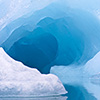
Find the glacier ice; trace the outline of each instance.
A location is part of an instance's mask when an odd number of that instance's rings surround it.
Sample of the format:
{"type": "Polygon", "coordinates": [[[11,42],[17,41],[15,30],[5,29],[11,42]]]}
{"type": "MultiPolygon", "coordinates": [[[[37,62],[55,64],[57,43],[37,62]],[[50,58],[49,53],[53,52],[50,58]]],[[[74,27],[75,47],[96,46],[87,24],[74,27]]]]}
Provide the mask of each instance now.
{"type": "MultiPolygon", "coordinates": [[[[36,28],[38,29],[34,30],[34,32],[30,32],[32,33],[28,35],[28,37],[23,38],[18,41],[19,42],[14,43],[14,47],[13,45],[12,47],[9,51],[8,54],[12,54],[10,56],[17,60],[21,61],[22,62],[26,65],[31,67],[33,66],[42,72],[43,68],[52,62],[56,57],[58,48],[58,44],[56,39],[52,34],[48,33],[44,33],[41,28],[36,28]],[[33,35],[36,34],[35,36],[33,35]]],[[[49,68],[48,69],[49,71],[49,68]]]]}
{"type": "MultiPolygon", "coordinates": [[[[34,75],[38,77],[41,83],[41,80],[47,81],[47,77],[48,78],[52,77],[52,75],[43,75],[39,73],[49,73],[51,69],[51,73],[58,75],[58,76],[64,84],[75,86],[76,85],[82,87],[80,90],[83,88],[86,88],[84,94],[85,95],[91,94],[99,100],[100,99],[99,95],[100,91],[99,83],[100,79],[99,74],[99,57],[100,53],[98,53],[100,50],[100,9],[99,4],[100,6],[100,0],[91,1],[91,0],[54,0],[16,0],[0,0],[0,9],[2,9],[0,12],[0,46],[4,48],[4,49],[8,54],[17,61],[14,61],[10,60],[9,63],[0,63],[6,66],[1,68],[2,72],[0,74],[0,79],[8,81],[0,85],[13,84],[17,79],[17,86],[23,84],[22,86],[26,86],[26,80],[31,81],[30,86],[33,85],[33,82],[35,79],[38,85],[37,79],[34,75]],[[19,64],[19,60],[25,65],[19,64]],[[21,84],[20,81],[19,83],[20,79],[24,80],[21,84]],[[22,77],[27,73],[28,74],[26,77],[22,77]],[[17,69],[15,63],[18,63],[17,69]],[[37,68],[40,72],[35,69],[30,68],[37,68]],[[13,66],[8,68],[7,68],[9,64],[9,66],[13,66]],[[7,71],[11,72],[12,74],[8,73],[7,71]],[[23,66],[27,65],[28,67],[23,66]],[[40,80],[40,76],[42,77],[40,80]],[[32,81],[32,77],[34,77],[32,81]],[[19,71],[22,70],[22,72],[19,71]],[[6,70],[3,69],[8,69],[6,70]]],[[[87,96],[83,96],[82,100],[86,99],[87,100],[92,100],[87,96]]],[[[51,84],[51,82],[49,83],[50,79],[47,83],[48,84],[51,84]]],[[[28,86],[25,90],[27,91],[28,86]]],[[[3,61],[1,57],[1,62],[3,61]]],[[[94,97],[93,100],[96,100],[94,97]]],[[[14,90],[15,92],[18,90],[14,90]]]]}
{"type": "Polygon", "coordinates": [[[21,96],[48,96],[65,94],[67,93],[61,82],[56,76],[52,74],[47,74],[49,75],[42,74],[36,69],[32,69],[28,67],[23,65],[23,64],[19,62],[14,60],[7,55],[1,47],[0,49],[0,97],[3,96],[8,96],[6,95],[10,96],[8,95],[15,96],[13,95],[18,96],[16,95],[21,96]]]}
{"type": "MultiPolygon", "coordinates": [[[[86,88],[88,92],[93,94],[94,97],[98,100],[100,99],[100,94],[99,96],[100,90],[100,52],[98,52],[95,56],[84,65],[79,67],[74,65],[68,66],[53,66],[51,69],[51,73],[57,75],[63,83],[64,84],[75,86],[82,86],[86,88]]],[[[88,100],[87,98],[86,100],[88,100]]],[[[94,98],[93,100],[95,100],[94,98]]],[[[85,97],[85,94],[84,95],[85,97]]]]}
{"type": "Polygon", "coordinates": [[[0,98],[0,100],[66,100],[66,97],[61,97],[63,96],[59,97],[53,97],[49,98],[51,97],[48,97],[44,98],[46,97],[42,98],[30,98],[32,97],[28,98],[0,98]]]}
{"type": "Polygon", "coordinates": [[[51,3],[55,1],[56,0],[41,0],[43,1],[39,0],[35,1],[37,0],[16,0],[18,1],[14,0],[0,0],[0,10],[1,8],[0,15],[0,27],[1,25],[0,30],[6,26],[7,24],[16,19],[26,14],[29,14],[35,12],[37,10],[41,9],[45,7],[51,3]]]}
{"type": "Polygon", "coordinates": [[[99,85],[100,85],[100,72],[94,75],[90,78],[92,83],[99,85]]]}
{"type": "Polygon", "coordinates": [[[70,64],[80,65],[84,64],[96,54],[100,49],[100,43],[99,45],[100,37],[100,22],[99,22],[97,17],[91,13],[87,11],[80,9],[73,9],[66,6],[62,6],[62,4],[57,3],[53,3],[49,5],[40,10],[35,12],[30,15],[25,17],[25,16],[19,18],[10,23],[4,28],[0,31],[1,37],[0,36],[0,41],[1,45],[10,56],[16,60],[20,61],[24,64],[30,67],[35,68],[36,68],[43,73],[49,73],[51,66],[56,65],[72,65],[70,64]]]}
{"type": "Polygon", "coordinates": [[[100,70],[100,50],[91,60],[87,62],[84,69],[87,74],[88,72],[88,75],[89,77],[93,75],[99,74],[100,70]]]}

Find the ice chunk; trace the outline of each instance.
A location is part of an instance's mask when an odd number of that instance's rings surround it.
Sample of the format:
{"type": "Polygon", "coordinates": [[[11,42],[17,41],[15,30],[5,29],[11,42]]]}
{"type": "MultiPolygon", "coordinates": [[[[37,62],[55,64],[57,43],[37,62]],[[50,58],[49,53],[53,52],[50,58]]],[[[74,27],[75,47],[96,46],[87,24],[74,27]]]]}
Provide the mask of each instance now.
{"type": "Polygon", "coordinates": [[[51,73],[52,73],[58,76],[63,83],[64,84],[75,86],[82,86],[89,92],[87,93],[92,93],[94,97],[98,100],[100,99],[100,94],[99,96],[100,90],[100,52],[98,52],[95,56],[84,65],[82,66],[77,66],[73,65],[69,66],[53,66],[51,69],[51,73]]]}
{"type": "Polygon", "coordinates": [[[86,73],[88,73],[89,76],[95,75],[99,73],[100,71],[100,52],[98,52],[93,58],[86,63],[85,68],[86,69],[84,69],[86,73]]]}
{"type": "Polygon", "coordinates": [[[53,66],[50,71],[52,73],[58,76],[64,85],[65,84],[73,85],[78,84],[82,84],[83,78],[83,68],[82,67],[70,66],[53,66]]]}
{"type": "Polygon", "coordinates": [[[100,94],[99,96],[100,90],[100,50],[91,60],[87,62],[84,68],[84,73],[87,77],[88,78],[88,82],[85,83],[84,81],[84,85],[89,92],[89,93],[93,93],[93,95],[98,99],[96,100],[100,100],[100,94]]]}
{"type": "Polygon", "coordinates": [[[61,82],[55,75],[51,74],[45,75],[40,73],[38,70],[29,68],[26,66],[25,66],[21,63],[14,60],[7,55],[1,47],[0,50],[0,96],[3,95],[3,96],[6,95],[26,95],[39,96],[43,96],[58,95],[65,94],[67,93],[63,86],[61,82]]]}

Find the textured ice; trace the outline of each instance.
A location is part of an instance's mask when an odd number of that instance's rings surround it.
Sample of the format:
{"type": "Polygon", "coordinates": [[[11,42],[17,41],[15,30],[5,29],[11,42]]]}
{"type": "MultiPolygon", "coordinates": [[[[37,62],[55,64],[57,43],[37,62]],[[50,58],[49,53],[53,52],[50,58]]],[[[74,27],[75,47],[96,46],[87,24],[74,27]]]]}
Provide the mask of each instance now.
{"type": "Polygon", "coordinates": [[[95,84],[100,85],[100,72],[94,75],[90,78],[92,83],[95,84]]]}
{"type": "Polygon", "coordinates": [[[74,65],[68,66],[55,66],[51,68],[51,73],[57,75],[63,83],[63,84],[74,85],[72,86],[77,85],[81,86],[81,85],[87,89],[89,93],[92,93],[97,99],[98,100],[100,99],[99,92],[100,94],[100,52],[98,52],[95,56],[84,65],[79,67],[74,65]]]}
{"type": "Polygon", "coordinates": [[[1,0],[0,3],[2,11],[0,15],[1,28],[0,33],[0,46],[2,46],[9,55],[16,60],[20,61],[24,64],[30,67],[35,68],[36,68],[43,73],[49,73],[51,66],[56,65],[72,65],[70,64],[80,65],[84,64],[94,56],[100,49],[100,22],[97,16],[100,8],[99,6],[100,2],[99,0],[94,1],[90,2],[90,0],[86,2],[82,0],[78,1],[79,0],[61,0],[63,1],[57,0],[42,0],[44,1],[38,0],[37,1],[31,0],[9,0],[5,1],[1,0]],[[8,8],[6,9],[8,10],[4,10],[4,7],[8,8]],[[24,53],[23,51],[24,48],[24,53]]]}
{"type": "Polygon", "coordinates": [[[54,75],[50,74],[46,75],[40,73],[38,70],[29,68],[26,66],[25,66],[21,63],[14,60],[7,55],[1,47],[0,49],[0,96],[3,95],[3,96],[6,95],[24,95],[28,96],[26,95],[39,96],[46,96],[55,95],[59,95],[67,93],[59,79],[54,75]]]}
{"type": "Polygon", "coordinates": [[[86,74],[87,72],[89,76],[90,76],[94,75],[99,74],[100,70],[100,52],[99,52],[92,58],[94,59],[92,59],[86,63],[85,68],[86,74]]]}
{"type": "Polygon", "coordinates": [[[99,22],[97,17],[91,13],[85,10],[79,9],[73,9],[66,6],[67,5],[62,6],[62,2],[61,4],[57,3],[53,3],[38,11],[36,11],[28,16],[25,16],[21,17],[10,23],[4,28],[1,30],[0,34],[0,40],[1,45],[10,56],[15,59],[30,67],[34,68],[34,67],[41,71],[43,73],[49,73],[51,66],[56,65],[69,65],[74,64],[79,65],[84,64],[96,54],[100,49],[100,43],[99,45],[100,37],[100,22],[99,22]]]}
{"type": "Polygon", "coordinates": [[[63,96],[59,96],[57,97],[40,97],[36,98],[38,97],[34,98],[33,97],[31,98],[32,97],[28,98],[24,98],[26,97],[22,98],[0,98],[0,100],[66,100],[68,98],[63,96]]]}
{"type": "MultiPolygon", "coordinates": [[[[0,44],[9,55],[17,61],[21,61],[24,65],[20,64],[18,62],[10,60],[8,64],[6,63],[0,63],[6,66],[6,68],[2,67],[1,80],[8,80],[0,85],[6,85],[13,84],[18,90],[17,86],[22,84],[22,89],[24,93],[23,86],[27,87],[24,89],[28,90],[33,84],[32,78],[33,76],[37,83],[37,78],[33,75],[37,76],[39,81],[44,80],[45,82],[45,77],[52,77],[52,75],[43,75],[39,73],[36,69],[32,69],[31,68],[37,68],[40,72],[45,73],[49,73],[51,69],[51,73],[57,74],[64,84],[75,86],[73,85],[81,86],[85,87],[88,92],[94,96],[99,100],[100,100],[99,93],[100,93],[99,78],[100,67],[99,66],[99,57],[100,53],[98,53],[100,50],[100,0],[58,0],[16,0],[0,0],[0,44]],[[19,64],[16,65],[21,66],[16,68],[15,62],[19,64]],[[20,79],[24,82],[19,83],[20,79]],[[26,64],[30,68],[25,67],[26,64]],[[26,86],[27,83],[31,86],[26,86]],[[32,74],[33,70],[34,70],[34,74],[32,74]],[[8,66],[13,66],[8,68],[8,66]],[[28,83],[30,80],[32,82],[28,83]],[[7,72],[11,72],[11,74],[7,72]],[[25,80],[29,80],[28,82],[25,80]],[[19,71],[22,70],[22,72],[19,71]],[[3,69],[8,69],[6,70],[3,69]],[[27,77],[26,75],[27,72],[27,77]]],[[[51,85],[50,78],[47,83],[48,84],[49,80],[51,85]]],[[[87,100],[91,100],[89,97],[87,100]]],[[[2,62],[3,57],[0,61],[2,62]]],[[[44,86],[46,86],[43,81],[44,86]]]]}
{"type": "Polygon", "coordinates": [[[0,13],[0,30],[6,26],[7,24],[16,19],[26,14],[30,14],[36,11],[45,7],[51,3],[55,1],[56,0],[41,0],[43,1],[39,0],[16,0],[18,1],[14,0],[0,0],[0,10],[1,8],[0,13]]]}
{"type": "Polygon", "coordinates": [[[100,91],[100,52],[99,52],[93,57],[94,58],[87,62],[87,64],[85,66],[85,70],[84,68],[85,73],[89,80],[89,82],[85,83],[85,86],[90,93],[94,93],[92,94],[98,99],[96,100],[100,100],[100,93],[99,95],[100,91]]]}
{"type": "Polygon", "coordinates": [[[62,97],[55,97],[49,98],[51,97],[44,98],[46,97],[42,98],[6,98],[0,99],[1,100],[66,100],[68,98],[64,97],[60,96],[62,97]]]}

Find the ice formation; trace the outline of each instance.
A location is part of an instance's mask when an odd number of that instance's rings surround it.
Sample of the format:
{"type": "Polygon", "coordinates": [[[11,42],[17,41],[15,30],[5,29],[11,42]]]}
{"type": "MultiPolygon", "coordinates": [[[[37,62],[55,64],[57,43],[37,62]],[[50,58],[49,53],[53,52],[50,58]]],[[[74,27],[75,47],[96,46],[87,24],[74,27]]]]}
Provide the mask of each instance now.
{"type": "MultiPolygon", "coordinates": [[[[63,84],[72,85],[80,85],[85,86],[89,93],[93,93],[98,99],[99,100],[99,88],[94,86],[99,84],[99,57],[100,53],[98,53],[100,50],[100,0],[90,1],[92,0],[41,0],[4,0],[0,0],[0,9],[2,9],[0,12],[0,46],[3,47],[7,54],[8,53],[14,59],[23,63],[23,65],[18,63],[19,66],[24,66],[22,69],[21,68],[22,72],[24,69],[28,71],[27,74],[33,73],[34,69],[30,69],[33,68],[37,68],[41,73],[49,73],[51,69],[51,73],[57,74],[63,83],[63,84]],[[24,67],[25,64],[26,65],[31,68],[24,67]],[[53,65],[52,70],[51,68],[53,65]]],[[[3,80],[6,79],[11,81],[12,80],[17,80],[21,78],[24,82],[19,84],[25,84],[22,86],[26,86],[25,83],[25,79],[32,80],[27,75],[24,79],[24,72],[23,72],[18,75],[16,74],[20,69],[16,68],[16,65],[13,65],[13,68],[10,67],[8,70],[12,72],[13,76],[5,70],[1,68],[4,72],[3,80]]],[[[44,80],[45,82],[45,77],[51,77],[51,75],[42,75],[37,71],[35,70],[37,76],[40,75],[44,80]]],[[[12,62],[7,65],[11,66],[13,62],[12,62]]],[[[34,83],[30,83],[30,87],[32,84],[34,83]]],[[[2,63],[5,64],[6,67],[6,63],[2,63]]],[[[32,77],[34,76],[35,72],[33,75],[32,77]]],[[[50,84],[52,83],[48,83],[46,84],[50,84]]],[[[40,77],[39,80],[41,80],[40,77]]],[[[3,57],[1,60],[2,61],[3,57]]],[[[48,82],[50,81],[49,79],[48,82]]]]}
{"type": "Polygon", "coordinates": [[[55,1],[56,0],[41,0],[43,1],[39,0],[16,0],[18,1],[14,0],[0,0],[0,10],[1,8],[0,13],[0,27],[1,25],[0,30],[4,28],[7,24],[16,19],[20,17],[21,17],[26,14],[30,14],[36,11],[37,10],[41,9],[45,7],[51,3],[55,1]]]}
{"type": "Polygon", "coordinates": [[[67,93],[59,79],[54,75],[52,74],[45,75],[40,73],[38,70],[29,68],[26,66],[25,66],[21,63],[14,60],[7,55],[1,47],[0,49],[0,96],[15,95],[15,96],[17,95],[28,96],[26,95],[33,96],[46,96],[59,95],[67,93]]]}
{"type": "Polygon", "coordinates": [[[95,84],[100,85],[100,72],[94,75],[90,78],[92,83],[95,84]]]}
{"type": "Polygon", "coordinates": [[[87,74],[88,72],[88,76],[90,76],[94,75],[99,74],[100,70],[100,52],[98,52],[91,60],[86,63],[85,68],[86,69],[84,69],[87,74]]]}
{"type": "Polygon", "coordinates": [[[69,7],[65,4],[57,2],[56,3],[52,3],[40,10],[35,10],[35,12],[28,13],[28,15],[25,15],[11,22],[4,27],[0,32],[0,43],[1,45],[10,56],[16,60],[20,61],[24,64],[30,67],[35,68],[36,68],[43,73],[49,73],[51,66],[56,65],[72,65],[70,64],[80,65],[84,64],[96,54],[100,49],[100,43],[99,45],[100,37],[100,22],[99,22],[97,17],[90,12],[83,9],[74,9],[69,7]]]}
{"type": "Polygon", "coordinates": [[[51,73],[57,75],[63,83],[64,84],[75,85],[79,85],[79,86],[81,85],[85,87],[88,91],[89,93],[93,93],[93,94],[97,100],[99,100],[100,98],[99,94],[100,90],[100,53],[99,51],[96,55],[83,66],[78,67],[73,65],[69,66],[55,66],[51,68],[51,73]]]}

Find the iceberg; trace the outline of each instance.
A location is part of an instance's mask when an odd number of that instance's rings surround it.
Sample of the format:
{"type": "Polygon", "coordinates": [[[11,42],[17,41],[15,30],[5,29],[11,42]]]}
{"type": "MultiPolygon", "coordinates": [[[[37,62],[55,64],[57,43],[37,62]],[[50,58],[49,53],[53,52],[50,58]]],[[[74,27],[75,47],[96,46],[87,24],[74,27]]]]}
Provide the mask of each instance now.
{"type": "MultiPolygon", "coordinates": [[[[82,88],[77,89],[83,92],[82,100],[93,100],[100,99],[99,95],[100,91],[99,83],[100,81],[100,73],[99,75],[100,70],[99,66],[100,44],[100,0],[91,1],[91,0],[60,0],[16,0],[0,0],[0,9],[2,9],[0,13],[0,47],[2,47],[8,55],[7,56],[1,48],[1,56],[0,61],[1,65],[0,74],[0,80],[1,94],[13,93],[23,95],[23,94],[28,95],[45,95],[49,94],[51,95],[55,93],[58,94],[63,94],[65,90],[63,86],[57,77],[55,75],[58,76],[64,85],[78,86],[82,88]],[[85,93],[80,89],[84,88],[85,93]],[[54,75],[48,73],[53,73],[54,75]],[[34,89],[36,91],[33,93],[34,89]],[[6,89],[7,87],[7,91],[5,91],[6,89]],[[49,75],[43,75],[47,74],[49,75]]],[[[79,93],[73,100],[78,100],[77,97],[79,97],[81,93],[79,93]]],[[[74,97],[71,93],[73,90],[70,92],[69,90],[71,96],[74,97]]]]}
{"type": "Polygon", "coordinates": [[[45,75],[46,74],[41,74],[38,70],[33,68],[34,69],[28,68],[30,67],[25,66],[21,63],[17,61],[14,60],[7,55],[1,47],[0,49],[0,97],[4,96],[8,96],[9,98],[10,94],[12,98],[13,96],[17,96],[21,97],[19,96],[25,97],[30,96],[28,97],[34,96],[32,97],[37,96],[50,96],[66,94],[67,92],[63,86],[61,82],[55,75],[51,74],[45,75]]]}

